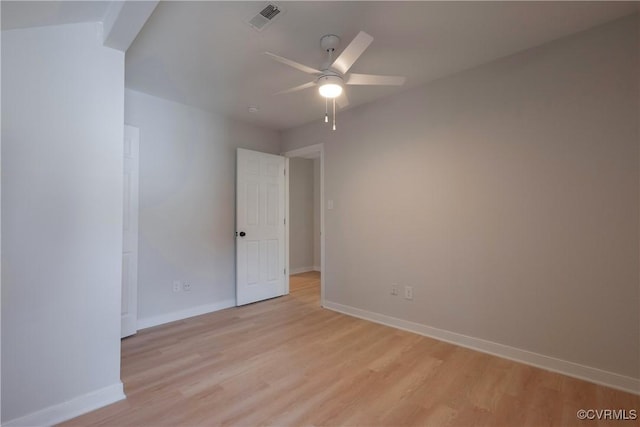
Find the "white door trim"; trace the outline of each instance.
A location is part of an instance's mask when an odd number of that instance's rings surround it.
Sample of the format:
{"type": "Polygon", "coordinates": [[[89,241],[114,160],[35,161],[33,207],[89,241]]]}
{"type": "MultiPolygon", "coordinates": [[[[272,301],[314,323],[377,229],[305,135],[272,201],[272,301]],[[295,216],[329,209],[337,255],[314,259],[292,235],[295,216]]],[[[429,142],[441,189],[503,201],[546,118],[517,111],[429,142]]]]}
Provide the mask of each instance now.
{"type": "Polygon", "coordinates": [[[286,170],[285,193],[285,207],[287,215],[287,219],[285,231],[285,255],[286,269],[288,273],[286,279],[286,291],[289,292],[289,281],[288,279],[290,270],[289,261],[289,220],[288,216],[289,208],[289,158],[302,157],[309,157],[319,153],[320,163],[320,214],[321,260],[321,293],[320,302],[321,306],[325,306],[325,279],[326,275],[325,256],[325,202],[324,179],[324,143],[316,144],[285,152],[280,154],[287,158],[285,165],[286,170]]]}
{"type": "Polygon", "coordinates": [[[285,158],[285,195],[284,193],[285,201],[285,240],[284,238],[285,246],[285,259],[284,268],[285,268],[284,291],[287,296],[290,292],[290,276],[291,272],[290,270],[289,255],[290,251],[289,248],[290,224],[289,211],[290,207],[289,202],[289,175],[290,177],[289,159],[286,155],[282,154],[285,158]]]}

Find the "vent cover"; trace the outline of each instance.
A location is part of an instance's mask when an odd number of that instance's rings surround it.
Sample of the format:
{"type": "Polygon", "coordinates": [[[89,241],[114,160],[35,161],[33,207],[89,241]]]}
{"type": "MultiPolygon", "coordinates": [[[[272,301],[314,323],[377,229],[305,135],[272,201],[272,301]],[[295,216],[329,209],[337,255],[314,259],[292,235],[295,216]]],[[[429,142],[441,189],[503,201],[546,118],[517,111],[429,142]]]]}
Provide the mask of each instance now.
{"type": "Polygon", "coordinates": [[[249,25],[253,28],[258,31],[264,30],[267,26],[271,24],[276,17],[282,14],[283,10],[279,6],[274,3],[269,2],[257,15],[251,17],[248,21],[249,25]]]}

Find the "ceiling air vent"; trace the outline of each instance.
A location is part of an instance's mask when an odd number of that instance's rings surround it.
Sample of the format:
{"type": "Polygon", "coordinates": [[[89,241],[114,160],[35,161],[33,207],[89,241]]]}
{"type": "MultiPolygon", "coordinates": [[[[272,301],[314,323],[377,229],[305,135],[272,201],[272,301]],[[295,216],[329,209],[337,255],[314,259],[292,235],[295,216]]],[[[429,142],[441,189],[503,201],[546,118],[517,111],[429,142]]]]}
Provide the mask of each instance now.
{"type": "Polygon", "coordinates": [[[252,17],[248,21],[249,25],[257,31],[261,31],[265,29],[276,17],[280,15],[283,11],[279,6],[273,3],[268,3],[258,14],[252,17]]]}

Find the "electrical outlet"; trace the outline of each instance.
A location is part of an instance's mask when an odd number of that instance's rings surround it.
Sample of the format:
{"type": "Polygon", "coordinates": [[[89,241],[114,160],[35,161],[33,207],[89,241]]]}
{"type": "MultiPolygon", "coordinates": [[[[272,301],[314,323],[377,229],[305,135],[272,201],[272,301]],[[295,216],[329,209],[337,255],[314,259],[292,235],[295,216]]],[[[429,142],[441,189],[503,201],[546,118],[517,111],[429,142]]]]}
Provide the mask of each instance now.
{"type": "Polygon", "coordinates": [[[413,288],[410,286],[405,286],[404,291],[404,298],[408,300],[412,300],[413,298],[413,288]]]}
{"type": "Polygon", "coordinates": [[[392,284],[391,289],[391,295],[396,296],[399,294],[399,289],[397,284],[392,284]]]}
{"type": "Polygon", "coordinates": [[[178,280],[174,280],[173,283],[173,292],[175,292],[176,293],[181,291],[182,287],[182,283],[178,280]]]}
{"type": "Polygon", "coordinates": [[[191,290],[191,283],[189,282],[184,282],[183,286],[183,290],[186,292],[190,292],[191,290]]]}

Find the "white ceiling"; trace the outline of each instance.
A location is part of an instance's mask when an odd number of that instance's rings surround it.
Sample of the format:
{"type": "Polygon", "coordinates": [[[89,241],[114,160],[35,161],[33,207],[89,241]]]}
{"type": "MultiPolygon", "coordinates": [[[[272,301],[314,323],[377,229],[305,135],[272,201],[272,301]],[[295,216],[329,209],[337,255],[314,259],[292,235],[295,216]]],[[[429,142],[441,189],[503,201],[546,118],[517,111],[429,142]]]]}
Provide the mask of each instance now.
{"type": "Polygon", "coordinates": [[[272,95],[278,91],[313,80],[310,76],[269,59],[262,52],[269,51],[313,67],[319,67],[325,57],[318,44],[322,35],[332,33],[342,37],[341,49],[362,29],[374,37],[374,41],[352,68],[351,72],[362,73],[407,75],[405,87],[347,87],[350,108],[492,60],[635,12],[637,4],[604,2],[533,3],[515,2],[390,2],[278,2],[286,12],[261,33],[247,26],[246,21],[265,6],[266,2],[161,2],[127,52],[126,81],[128,87],[277,129],[287,128],[324,117],[324,103],[315,89],[283,95],[272,95]],[[248,105],[259,106],[258,113],[248,113],[248,105]]]}
{"type": "MultiPolygon", "coordinates": [[[[350,71],[358,73],[407,75],[407,83],[401,87],[347,87],[351,108],[427,82],[630,14],[638,10],[638,2],[342,2],[319,1],[315,2],[277,2],[285,12],[262,32],[255,31],[245,22],[265,7],[266,2],[161,2],[126,53],[126,85],[130,88],[276,129],[284,129],[323,118],[325,105],[315,89],[275,96],[278,91],[310,81],[310,76],[269,59],[262,52],[269,51],[316,68],[324,61],[325,55],[319,46],[320,36],[330,33],[339,35],[343,41],[337,53],[361,30],[373,35],[374,41],[350,71]],[[248,112],[249,105],[260,107],[257,113],[248,112]]],[[[101,20],[109,2],[8,2],[2,1],[2,29],[101,20]]]]}
{"type": "Polygon", "coordinates": [[[0,3],[2,16],[1,23],[3,30],[33,27],[76,23],[85,22],[95,22],[102,21],[110,2],[108,1],[3,1],[0,3]]]}

